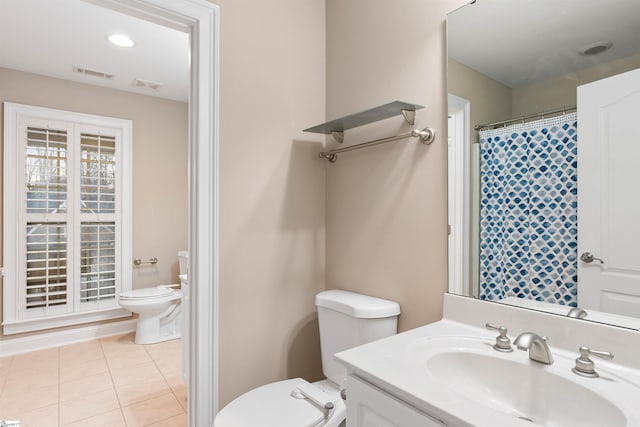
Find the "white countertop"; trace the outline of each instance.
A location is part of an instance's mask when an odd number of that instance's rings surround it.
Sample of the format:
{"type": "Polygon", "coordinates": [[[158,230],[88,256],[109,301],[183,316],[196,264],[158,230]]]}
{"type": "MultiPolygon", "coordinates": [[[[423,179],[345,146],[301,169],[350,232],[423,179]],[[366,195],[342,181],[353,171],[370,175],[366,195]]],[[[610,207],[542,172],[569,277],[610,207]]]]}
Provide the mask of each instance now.
{"type": "MultiPolygon", "coordinates": [[[[460,426],[496,427],[501,426],[533,426],[531,422],[515,418],[511,415],[503,414],[462,396],[427,374],[426,361],[420,359],[420,352],[429,348],[429,340],[436,340],[440,337],[460,337],[463,341],[470,338],[491,345],[495,343],[496,332],[449,319],[444,320],[336,354],[335,358],[347,366],[350,373],[359,377],[433,416],[460,426]]],[[[594,381],[605,381],[604,378],[585,378],[571,373],[577,351],[551,346],[556,362],[551,366],[528,360],[528,352],[515,350],[511,353],[494,352],[493,356],[527,364],[534,364],[535,369],[545,369],[552,373],[561,375],[586,387],[592,386],[594,381]]],[[[628,387],[640,388],[640,371],[631,367],[604,361],[600,359],[594,359],[598,367],[633,384],[628,387]]],[[[631,412],[627,426],[640,426],[640,410],[636,409],[637,401],[629,402],[606,383],[598,383],[605,386],[605,392],[622,408],[631,412]]],[[[573,318],[572,324],[559,319],[563,325],[577,324],[573,318]]],[[[549,328],[547,323],[544,330],[534,332],[545,333],[549,328]]],[[[549,331],[549,335],[558,334],[558,331],[549,331]]],[[[636,340],[640,340],[640,335],[632,335],[636,340]]],[[[508,335],[513,339],[514,335],[511,331],[508,335]]],[[[573,348],[573,343],[569,343],[568,348],[573,348]]],[[[485,321],[496,321],[490,317],[485,321]]]]}

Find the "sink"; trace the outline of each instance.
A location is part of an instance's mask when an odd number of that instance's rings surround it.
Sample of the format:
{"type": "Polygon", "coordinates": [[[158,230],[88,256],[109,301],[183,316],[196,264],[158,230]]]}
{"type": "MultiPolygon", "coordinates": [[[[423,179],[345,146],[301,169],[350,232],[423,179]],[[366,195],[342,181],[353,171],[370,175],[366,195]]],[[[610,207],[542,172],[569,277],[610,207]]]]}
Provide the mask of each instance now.
{"type": "Polygon", "coordinates": [[[546,365],[529,360],[527,352],[515,350],[511,353],[496,352],[492,347],[494,341],[475,337],[437,337],[413,342],[406,349],[405,360],[426,375],[425,380],[441,384],[440,388],[447,398],[457,400],[463,406],[483,407],[486,415],[496,414],[496,425],[502,425],[497,419],[512,419],[513,425],[570,426],[640,426],[634,408],[640,400],[640,387],[624,380],[624,376],[605,371],[603,362],[597,365],[601,378],[583,378],[571,372],[576,355],[554,350],[556,361],[553,365],[546,365]]]}
{"type": "Polygon", "coordinates": [[[546,426],[627,426],[626,418],[620,409],[608,400],[587,388],[560,376],[546,372],[543,366],[537,367],[482,354],[461,352],[444,352],[431,357],[426,364],[429,373],[463,396],[496,410],[533,423],[546,426]]]}
{"type": "MultiPolygon", "coordinates": [[[[346,367],[350,375],[369,384],[383,395],[406,404],[450,427],[529,427],[533,426],[566,427],[640,427],[640,343],[637,332],[532,311],[518,310],[499,304],[491,304],[454,296],[445,296],[445,316],[442,320],[338,353],[334,357],[346,367]],[[503,353],[493,348],[497,333],[486,331],[484,324],[497,319],[508,322],[511,340],[521,332],[531,331],[540,335],[548,333],[554,364],[548,365],[530,360],[528,352],[513,348],[513,352],[503,353]],[[594,359],[598,377],[583,377],[572,372],[580,345],[616,353],[614,361],[594,359]]],[[[386,409],[372,396],[361,393],[361,402],[384,417],[386,409]]]]}

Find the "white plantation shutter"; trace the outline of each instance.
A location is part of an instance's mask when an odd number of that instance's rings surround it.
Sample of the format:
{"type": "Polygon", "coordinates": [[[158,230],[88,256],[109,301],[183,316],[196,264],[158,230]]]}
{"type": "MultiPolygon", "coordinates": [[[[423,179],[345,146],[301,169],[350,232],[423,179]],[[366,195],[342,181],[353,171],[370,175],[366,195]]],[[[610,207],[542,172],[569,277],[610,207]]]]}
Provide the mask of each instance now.
{"type": "Polygon", "coordinates": [[[24,192],[25,203],[20,205],[24,212],[26,244],[25,255],[26,278],[23,303],[26,310],[43,312],[50,311],[50,307],[67,305],[67,281],[67,199],[68,133],[66,127],[53,125],[53,129],[34,126],[25,126],[24,161],[25,185],[24,192]]]}
{"type": "Polygon", "coordinates": [[[26,232],[26,309],[43,308],[67,304],[67,236],[65,223],[27,223],[26,232]]]}
{"type": "Polygon", "coordinates": [[[27,190],[26,205],[27,213],[46,213],[65,212],[66,208],[67,194],[67,130],[43,129],[35,127],[27,127],[26,136],[26,178],[27,190]]]}
{"type": "Polygon", "coordinates": [[[68,257],[70,245],[69,227],[71,214],[69,212],[69,140],[72,128],[67,123],[37,120],[26,120],[21,127],[19,135],[23,141],[19,141],[19,177],[5,178],[11,180],[16,180],[20,183],[18,224],[21,247],[14,249],[21,259],[20,274],[22,286],[20,290],[20,307],[25,317],[39,317],[67,313],[71,311],[69,292],[68,257]]]}
{"type": "Polygon", "coordinates": [[[5,103],[5,195],[4,208],[6,237],[5,241],[4,320],[6,334],[123,316],[127,313],[118,306],[117,298],[122,289],[130,289],[131,275],[130,223],[131,219],[131,164],[131,121],[5,103]],[[52,322],[39,320],[56,319],[52,322]]]}
{"type": "Polygon", "coordinates": [[[116,290],[116,262],[115,251],[116,239],[114,222],[95,223],[83,222],[81,226],[81,260],[80,273],[81,279],[80,302],[89,302],[115,298],[116,290]]]}
{"type": "Polygon", "coordinates": [[[88,132],[80,132],[80,166],[79,177],[81,222],[80,227],[80,303],[86,306],[90,303],[97,304],[105,300],[114,300],[118,291],[118,271],[116,259],[118,246],[116,217],[117,159],[118,142],[115,136],[108,134],[100,134],[88,132]]]}
{"type": "Polygon", "coordinates": [[[80,149],[81,153],[80,168],[81,211],[92,213],[115,213],[115,195],[116,141],[114,136],[105,136],[82,133],[80,149]]]}

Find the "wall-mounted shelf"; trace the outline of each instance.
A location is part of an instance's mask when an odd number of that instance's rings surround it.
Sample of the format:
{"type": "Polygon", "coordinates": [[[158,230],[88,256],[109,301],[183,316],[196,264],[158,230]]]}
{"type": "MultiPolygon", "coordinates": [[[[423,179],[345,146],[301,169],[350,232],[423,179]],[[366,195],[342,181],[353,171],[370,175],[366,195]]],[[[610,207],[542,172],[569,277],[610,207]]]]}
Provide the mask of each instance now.
{"type": "Polygon", "coordinates": [[[395,101],[390,103],[333,120],[327,122],[319,125],[304,129],[305,132],[321,133],[327,135],[331,134],[337,142],[342,143],[344,139],[344,131],[357,127],[399,115],[403,116],[406,122],[412,125],[415,123],[415,112],[420,109],[425,108],[423,106],[399,101],[395,101]]]}
{"type": "MultiPolygon", "coordinates": [[[[338,143],[342,143],[344,139],[344,131],[350,129],[382,120],[398,115],[402,115],[407,123],[411,125],[415,124],[416,111],[425,107],[424,106],[399,101],[395,101],[387,104],[327,122],[304,130],[306,132],[310,132],[326,134],[331,134],[338,143]]],[[[319,153],[319,157],[326,159],[332,163],[336,163],[339,153],[346,152],[408,138],[418,138],[423,144],[428,145],[432,143],[435,138],[436,133],[434,128],[426,127],[421,130],[415,129],[403,134],[387,137],[363,143],[349,146],[319,153]]]]}

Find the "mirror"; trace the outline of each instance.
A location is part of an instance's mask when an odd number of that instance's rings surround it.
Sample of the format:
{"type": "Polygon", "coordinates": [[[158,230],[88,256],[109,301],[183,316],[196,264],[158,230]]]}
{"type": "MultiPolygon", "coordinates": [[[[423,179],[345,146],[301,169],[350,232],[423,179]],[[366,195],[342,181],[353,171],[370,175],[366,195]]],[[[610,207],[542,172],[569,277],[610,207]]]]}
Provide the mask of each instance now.
{"type": "MultiPolygon", "coordinates": [[[[449,121],[449,292],[492,301],[636,329],[640,328],[640,271],[628,268],[618,275],[630,278],[631,285],[602,297],[606,293],[586,283],[587,272],[605,272],[614,270],[609,258],[600,264],[603,253],[580,245],[588,231],[584,218],[580,185],[593,171],[579,168],[580,128],[577,123],[577,87],[640,69],[640,3],[635,0],[598,0],[587,4],[577,0],[475,0],[447,15],[449,121]]],[[[633,226],[619,233],[620,245],[633,245],[640,240],[640,228],[633,226]]],[[[590,156],[583,145],[582,156],[590,156]]]]}

